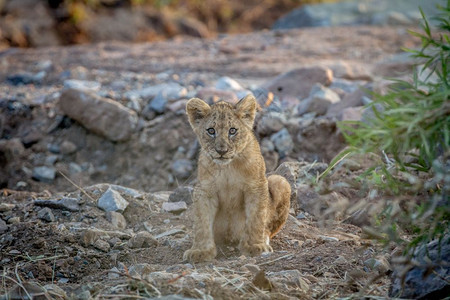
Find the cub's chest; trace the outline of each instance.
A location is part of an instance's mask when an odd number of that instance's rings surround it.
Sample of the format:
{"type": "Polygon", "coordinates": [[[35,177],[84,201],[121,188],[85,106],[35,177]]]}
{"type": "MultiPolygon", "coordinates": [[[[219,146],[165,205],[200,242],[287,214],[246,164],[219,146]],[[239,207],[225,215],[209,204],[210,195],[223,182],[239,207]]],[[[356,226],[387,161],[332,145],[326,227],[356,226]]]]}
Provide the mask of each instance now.
{"type": "Polygon", "coordinates": [[[220,169],[216,171],[212,179],[213,181],[213,186],[218,190],[232,190],[243,189],[244,184],[246,179],[241,174],[232,168],[223,168],[225,169],[220,169]]]}
{"type": "Polygon", "coordinates": [[[246,179],[238,172],[230,168],[228,169],[223,169],[215,173],[212,178],[211,187],[214,191],[218,198],[219,202],[224,202],[228,203],[233,202],[242,202],[246,183],[246,179]]]}

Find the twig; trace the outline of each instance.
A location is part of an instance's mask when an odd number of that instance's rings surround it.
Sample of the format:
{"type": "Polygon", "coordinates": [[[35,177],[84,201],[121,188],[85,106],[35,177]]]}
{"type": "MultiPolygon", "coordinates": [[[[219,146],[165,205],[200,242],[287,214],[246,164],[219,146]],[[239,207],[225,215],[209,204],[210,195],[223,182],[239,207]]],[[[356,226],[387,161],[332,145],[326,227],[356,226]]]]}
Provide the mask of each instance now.
{"type": "Polygon", "coordinates": [[[22,284],[22,281],[18,273],[18,267],[19,263],[17,263],[15,267],[15,274],[17,279],[20,284],[22,284]]]}
{"type": "Polygon", "coordinates": [[[272,263],[282,259],[287,258],[293,256],[293,254],[289,254],[282,256],[270,261],[268,261],[258,264],[258,266],[260,266],[272,263]]]}
{"type": "Polygon", "coordinates": [[[75,183],[63,173],[60,170],[59,172],[60,174],[73,185],[77,188],[91,200],[94,202],[97,201],[91,197],[86,191],[75,183]]]}
{"type": "Polygon", "coordinates": [[[27,252],[26,255],[16,255],[19,257],[25,258],[31,262],[35,262],[45,260],[50,260],[60,258],[64,258],[69,256],[67,255],[62,255],[49,257],[45,257],[42,255],[41,255],[34,257],[29,256],[27,252]]]}
{"type": "Polygon", "coordinates": [[[54,284],[55,270],[56,265],[57,249],[55,249],[55,253],[52,271],[52,284],[54,284]]]}

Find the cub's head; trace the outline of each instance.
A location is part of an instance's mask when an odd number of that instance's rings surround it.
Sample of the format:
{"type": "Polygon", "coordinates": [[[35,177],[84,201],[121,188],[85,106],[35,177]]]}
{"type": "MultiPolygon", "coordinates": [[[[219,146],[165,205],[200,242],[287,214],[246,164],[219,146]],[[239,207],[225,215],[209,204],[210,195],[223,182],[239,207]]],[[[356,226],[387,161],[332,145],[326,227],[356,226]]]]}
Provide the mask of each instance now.
{"type": "Polygon", "coordinates": [[[235,156],[244,150],[249,140],[252,136],[252,131],[256,110],[256,101],[253,95],[249,95],[242,99],[235,105],[225,102],[219,102],[210,106],[202,100],[197,98],[193,98],[188,101],[186,108],[189,122],[197,136],[202,148],[209,157],[217,164],[225,165],[231,162],[235,156]]]}

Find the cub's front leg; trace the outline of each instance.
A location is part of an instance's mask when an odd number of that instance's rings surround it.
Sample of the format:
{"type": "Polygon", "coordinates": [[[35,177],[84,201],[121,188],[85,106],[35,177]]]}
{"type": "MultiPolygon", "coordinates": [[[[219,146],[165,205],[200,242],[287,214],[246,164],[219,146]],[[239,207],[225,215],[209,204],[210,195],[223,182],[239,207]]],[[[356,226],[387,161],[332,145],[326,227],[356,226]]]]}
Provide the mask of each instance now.
{"type": "Polygon", "coordinates": [[[205,192],[201,189],[196,189],[193,194],[194,210],[194,240],[192,248],[184,252],[183,259],[193,262],[211,261],[217,254],[215,243],[214,241],[213,228],[214,219],[217,212],[218,202],[217,198],[205,192]]]}
{"type": "Polygon", "coordinates": [[[272,252],[273,250],[269,244],[269,238],[266,231],[267,215],[269,200],[268,188],[266,183],[265,188],[249,189],[244,193],[246,220],[244,232],[239,245],[240,250],[243,254],[252,256],[259,255],[263,252],[272,252]]]}

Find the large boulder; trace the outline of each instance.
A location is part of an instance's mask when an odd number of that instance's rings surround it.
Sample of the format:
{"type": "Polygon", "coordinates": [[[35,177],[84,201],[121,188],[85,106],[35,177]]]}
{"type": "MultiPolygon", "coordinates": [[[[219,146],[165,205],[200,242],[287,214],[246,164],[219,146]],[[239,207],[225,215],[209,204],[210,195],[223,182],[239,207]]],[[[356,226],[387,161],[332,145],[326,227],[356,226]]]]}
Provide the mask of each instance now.
{"type": "Polygon", "coordinates": [[[130,138],[136,128],[138,121],[136,113],[117,102],[109,99],[103,98],[91,92],[73,89],[69,89],[62,92],[59,102],[61,108],[64,113],[71,118],[79,122],[82,126],[95,133],[103,136],[112,141],[117,142],[125,141],[130,138]]]}
{"type": "Polygon", "coordinates": [[[441,241],[435,240],[425,245],[419,246],[413,253],[412,259],[408,260],[402,258],[398,260],[399,264],[394,262],[394,272],[392,276],[392,282],[389,293],[389,297],[415,299],[442,299],[450,295],[450,285],[448,279],[450,275],[450,235],[446,235],[441,241]],[[404,270],[408,270],[405,274],[404,270]],[[409,263],[404,264],[405,261],[409,263]]]}
{"type": "Polygon", "coordinates": [[[430,16],[437,13],[436,5],[442,5],[442,0],[398,0],[394,1],[388,0],[351,0],[349,1],[342,1],[335,3],[329,3],[304,5],[283,16],[274,23],[272,29],[288,29],[306,27],[341,26],[352,25],[361,25],[365,24],[370,25],[410,25],[415,24],[420,17],[418,7],[420,6],[426,15],[430,16]]]}
{"type": "Polygon", "coordinates": [[[303,99],[309,96],[312,87],[317,83],[321,84],[325,86],[329,86],[334,78],[331,70],[324,67],[317,66],[315,67],[306,67],[294,69],[280,75],[265,83],[263,87],[277,96],[281,98],[288,97],[295,97],[299,99],[303,99]]]}

